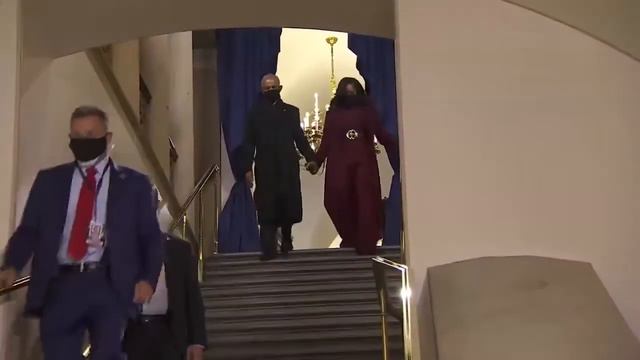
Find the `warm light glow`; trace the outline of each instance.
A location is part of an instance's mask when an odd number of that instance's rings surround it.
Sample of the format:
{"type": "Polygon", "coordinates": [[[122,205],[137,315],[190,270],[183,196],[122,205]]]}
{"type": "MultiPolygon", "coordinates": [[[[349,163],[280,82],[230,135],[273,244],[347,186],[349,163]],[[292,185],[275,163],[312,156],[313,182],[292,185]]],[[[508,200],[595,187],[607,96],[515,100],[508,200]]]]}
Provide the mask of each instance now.
{"type": "Polygon", "coordinates": [[[318,96],[318,92],[314,93],[314,121],[316,130],[319,130],[319,124],[320,120],[319,111],[318,96]]]}
{"type": "Polygon", "coordinates": [[[309,127],[310,112],[306,112],[304,118],[304,125],[303,129],[309,127]]]}
{"type": "Polygon", "coordinates": [[[404,300],[408,299],[410,298],[412,293],[410,288],[406,287],[403,287],[400,292],[400,297],[404,300]]]}

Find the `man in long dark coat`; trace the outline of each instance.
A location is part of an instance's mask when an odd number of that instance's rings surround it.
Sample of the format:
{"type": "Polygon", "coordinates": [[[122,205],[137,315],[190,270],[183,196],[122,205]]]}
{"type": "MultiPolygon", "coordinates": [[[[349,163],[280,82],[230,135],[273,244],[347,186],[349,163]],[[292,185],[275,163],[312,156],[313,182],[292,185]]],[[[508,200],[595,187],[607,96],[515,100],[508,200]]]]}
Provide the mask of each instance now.
{"type": "Polygon", "coordinates": [[[269,260],[275,258],[277,254],[276,231],[281,228],[282,236],[281,253],[286,254],[293,249],[292,238],[292,225],[302,221],[302,199],[300,179],[299,151],[307,161],[309,171],[315,173],[318,169],[315,161],[315,154],[308,142],[300,126],[300,113],[299,109],[282,101],[280,94],[282,87],[277,76],[268,73],[261,81],[262,96],[248,115],[245,143],[247,158],[245,162],[245,172],[247,181],[252,184],[254,179],[253,166],[255,162],[255,179],[256,187],[254,195],[260,228],[262,251],[262,260],[269,260]]]}

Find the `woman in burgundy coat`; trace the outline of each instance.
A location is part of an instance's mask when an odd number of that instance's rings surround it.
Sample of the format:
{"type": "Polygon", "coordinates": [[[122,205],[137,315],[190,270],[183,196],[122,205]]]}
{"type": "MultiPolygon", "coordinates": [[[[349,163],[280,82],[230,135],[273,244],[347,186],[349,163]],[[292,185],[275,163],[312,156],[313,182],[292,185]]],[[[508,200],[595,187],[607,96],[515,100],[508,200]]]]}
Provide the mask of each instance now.
{"type": "Polygon", "coordinates": [[[323,138],[317,154],[317,159],[321,165],[326,160],[325,190],[324,201],[325,207],[338,233],[342,239],[341,247],[355,248],[359,254],[375,254],[377,242],[381,236],[383,226],[381,188],[377,158],[374,146],[374,135],[389,152],[397,150],[397,143],[382,127],[378,114],[370,102],[361,84],[355,78],[344,78],[340,82],[325,119],[323,138]]]}

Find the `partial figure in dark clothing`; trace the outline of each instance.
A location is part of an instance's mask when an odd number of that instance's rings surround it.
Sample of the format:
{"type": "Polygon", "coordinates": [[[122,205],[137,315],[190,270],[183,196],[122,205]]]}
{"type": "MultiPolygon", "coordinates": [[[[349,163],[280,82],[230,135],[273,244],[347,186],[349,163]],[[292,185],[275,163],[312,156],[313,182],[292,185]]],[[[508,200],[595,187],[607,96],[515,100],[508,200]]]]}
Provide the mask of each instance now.
{"type": "Polygon", "coordinates": [[[149,302],[142,305],[140,315],[128,323],[123,341],[123,348],[127,355],[127,360],[203,360],[207,341],[204,306],[199,284],[197,262],[190,244],[167,233],[173,220],[166,206],[158,206],[157,216],[159,224],[166,237],[163,264],[155,292],[149,302]]]}
{"type": "Polygon", "coordinates": [[[269,260],[275,258],[277,254],[276,233],[278,228],[282,228],[282,240],[281,251],[284,255],[293,249],[291,231],[292,225],[302,221],[302,199],[300,177],[299,152],[303,155],[309,164],[309,170],[313,173],[317,172],[314,152],[308,142],[300,126],[300,113],[298,108],[283,102],[280,96],[281,86],[278,77],[272,74],[266,74],[261,81],[262,96],[250,112],[248,116],[245,144],[246,153],[245,174],[248,183],[253,184],[254,177],[253,166],[255,162],[255,189],[254,196],[261,232],[262,260],[269,260]]]}
{"type": "Polygon", "coordinates": [[[344,78],[340,82],[325,120],[323,138],[316,157],[321,165],[326,159],[325,192],[324,199],[325,207],[342,240],[341,247],[355,248],[359,254],[375,254],[377,242],[381,236],[383,223],[380,178],[374,143],[374,135],[392,156],[396,156],[398,142],[383,129],[377,112],[371,104],[361,84],[354,78],[344,78]]]}

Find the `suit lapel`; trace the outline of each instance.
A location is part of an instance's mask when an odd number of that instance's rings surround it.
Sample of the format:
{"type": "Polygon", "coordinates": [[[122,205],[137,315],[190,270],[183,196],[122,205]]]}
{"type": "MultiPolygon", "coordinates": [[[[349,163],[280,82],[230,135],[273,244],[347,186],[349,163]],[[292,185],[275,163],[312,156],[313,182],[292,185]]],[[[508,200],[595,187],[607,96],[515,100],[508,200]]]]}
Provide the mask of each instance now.
{"type": "Polygon", "coordinates": [[[126,175],[121,169],[111,162],[110,168],[109,181],[109,185],[107,201],[107,229],[111,229],[114,224],[115,218],[118,212],[117,207],[119,200],[123,198],[122,194],[124,183],[126,180],[126,175]]]}
{"type": "Polygon", "coordinates": [[[71,192],[71,186],[73,177],[75,170],[75,163],[69,163],[62,167],[60,181],[57,193],[60,197],[59,201],[55,202],[57,207],[55,212],[56,220],[56,229],[58,234],[62,234],[66,220],[67,213],[69,205],[69,200],[71,192]]]}

